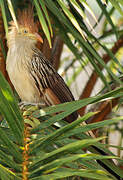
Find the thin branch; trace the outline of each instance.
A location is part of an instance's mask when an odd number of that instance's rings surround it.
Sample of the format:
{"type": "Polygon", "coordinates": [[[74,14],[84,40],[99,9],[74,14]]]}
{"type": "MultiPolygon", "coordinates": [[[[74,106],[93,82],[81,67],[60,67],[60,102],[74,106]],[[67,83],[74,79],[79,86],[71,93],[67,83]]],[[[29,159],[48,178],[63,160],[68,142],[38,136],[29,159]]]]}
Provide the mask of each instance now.
{"type": "MultiPolygon", "coordinates": [[[[98,78],[98,75],[95,70],[94,70],[91,75],[91,76],[88,81],[82,93],[81,94],[79,99],[83,99],[88,97],[90,96],[95,85],[98,78]]],[[[119,49],[123,46],[123,37],[121,37],[114,45],[111,50],[113,54],[116,54],[119,49]]],[[[109,62],[111,58],[108,54],[104,54],[103,57],[104,62],[107,63],[109,62]]],[[[84,107],[79,110],[79,114],[82,116],[85,112],[86,107],[84,107]]],[[[100,70],[104,69],[100,67],[100,70]]]]}
{"type": "MultiPolygon", "coordinates": [[[[114,108],[118,103],[120,98],[114,98],[116,99],[109,100],[103,101],[105,102],[98,103],[98,105],[96,104],[94,108],[93,106],[93,110],[94,112],[96,111],[99,112],[88,120],[88,123],[93,123],[102,121],[107,118],[107,114],[108,116],[111,112],[113,107],[114,108]]],[[[111,90],[113,90],[117,88],[117,84],[113,83],[111,85],[111,90]]],[[[97,134],[97,130],[95,130],[92,132],[96,135],[97,134]]],[[[123,81],[123,77],[121,75],[120,80],[123,81]]],[[[104,93],[108,91],[106,90],[104,90],[104,93]]]]}
{"type": "MultiPolygon", "coordinates": [[[[44,44],[38,43],[37,42],[37,47],[41,50],[43,54],[51,63],[56,70],[58,70],[60,63],[60,59],[63,48],[64,43],[62,39],[59,36],[55,35],[55,31],[54,34],[53,32],[54,36],[52,39],[52,48],[50,48],[47,38],[44,38],[43,43],[44,44]]],[[[40,33],[41,36],[44,37],[46,36],[44,35],[40,24],[38,20],[37,22],[38,26],[41,32],[40,33]]]]}
{"type": "MultiPolygon", "coordinates": [[[[105,120],[108,114],[111,113],[113,107],[114,107],[118,104],[119,100],[119,98],[114,98],[116,99],[110,100],[112,101],[108,100],[100,104],[100,106],[98,108],[99,113],[98,113],[90,119],[89,118],[89,122],[93,123],[97,122],[101,122],[101,121],[105,120]]],[[[95,130],[92,132],[96,135],[97,130],[95,130]]]]}
{"type": "Polygon", "coordinates": [[[0,49],[0,70],[3,74],[6,79],[7,77],[5,65],[5,60],[4,55],[2,49],[2,44],[4,49],[6,48],[4,48],[5,44],[5,33],[3,21],[2,16],[1,7],[0,10],[0,38],[1,42],[0,49]]]}
{"type": "Polygon", "coordinates": [[[64,43],[62,39],[58,36],[56,36],[54,41],[51,55],[50,60],[53,65],[53,66],[57,71],[60,65],[60,59],[63,48],[64,43]]]}
{"type": "Polygon", "coordinates": [[[5,61],[7,50],[6,42],[5,35],[4,23],[3,22],[1,8],[0,9],[0,38],[1,42],[0,49],[0,70],[10,85],[13,90],[14,88],[9,78],[8,74],[6,70],[6,65],[5,61]],[[3,51],[4,49],[4,53],[3,51]]]}

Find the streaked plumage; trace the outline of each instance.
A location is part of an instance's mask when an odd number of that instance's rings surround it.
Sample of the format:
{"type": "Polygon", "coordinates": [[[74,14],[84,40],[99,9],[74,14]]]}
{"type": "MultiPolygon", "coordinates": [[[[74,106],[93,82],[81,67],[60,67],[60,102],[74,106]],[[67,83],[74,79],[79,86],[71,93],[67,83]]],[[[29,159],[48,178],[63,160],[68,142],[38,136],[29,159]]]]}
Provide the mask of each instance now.
{"type": "MultiPolygon", "coordinates": [[[[71,92],[60,75],[57,73],[50,63],[43,55],[40,50],[36,48],[37,39],[39,38],[41,40],[39,36],[37,34],[37,30],[38,30],[35,23],[34,23],[32,10],[28,9],[30,10],[24,10],[19,18],[18,23],[19,28],[18,30],[13,22],[12,21],[10,28],[9,34],[7,39],[8,41],[8,46],[9,48],[7,58],[7,70],[11,80],[17,92],[22,100],[23,101],[25,101],[35,103],[45,102],[46,106],[54,105],[66,102],[69,102],[74,100],[74,98],[71,92]]],[[[67,119],[67,121],[71,122],[75,120],[77,117],[77,112],[76,112],[72,114],[67,119]]]]}

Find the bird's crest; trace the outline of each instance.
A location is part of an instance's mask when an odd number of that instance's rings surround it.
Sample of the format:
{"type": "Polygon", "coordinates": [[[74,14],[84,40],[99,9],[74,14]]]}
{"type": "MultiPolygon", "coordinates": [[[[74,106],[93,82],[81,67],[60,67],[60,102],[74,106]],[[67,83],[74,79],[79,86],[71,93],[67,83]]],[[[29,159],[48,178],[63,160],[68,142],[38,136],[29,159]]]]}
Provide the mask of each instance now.
{"type": "Polygon", "coordinates": [[[34,21],[33,12],[33,8],[34,7],[30,6],[29,7],[25,9],[22,11],[19,10],[18,15],[18,22],[19,26],[26,27],[28,27],[31,32],[35,32],[38,31],[37,25],[34,21]]]}
{"type": "MultiPolygon", "coordinates": [[[[18,12],[17,20],[18,22],[19,28],[24,27],[24,28],[28,28],[29,29],[31,33],[36,32],[38,32],[38,28],[37,25],[34,21],[33,12],[33,8],[34,7],[30,6],[29,7],[21,11],[20,9],[18,12]]],[[[11,31],[11,28],[16,27],[14,21],[11,21],[10,24],[11,26],[9,28],[11,31]]]]}

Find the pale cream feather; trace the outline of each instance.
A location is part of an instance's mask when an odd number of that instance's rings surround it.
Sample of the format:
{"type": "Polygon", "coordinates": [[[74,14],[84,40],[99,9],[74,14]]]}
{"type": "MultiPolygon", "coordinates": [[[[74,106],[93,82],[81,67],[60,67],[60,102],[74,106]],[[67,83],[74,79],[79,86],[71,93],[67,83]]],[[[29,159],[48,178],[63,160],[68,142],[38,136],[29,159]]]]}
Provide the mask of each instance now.
{"type": "Polygon", "coordinates": [[[41,98],[38,90],[36,86],[35,85],[34,78],[33,80],[29,72],[29,67],[28,69],[32,57],[33,51],[33,47],[35,47],[35,43],[31,40],[26,37],[22,38],[18,37],[15,39],[11,37],[10,38],[8,42],[9,42],[9,48],[7,56],[6,67],[10,78],[15,88],[22,100],[23,101],[31,102],[36,103],[41,102],[41,98]]]}

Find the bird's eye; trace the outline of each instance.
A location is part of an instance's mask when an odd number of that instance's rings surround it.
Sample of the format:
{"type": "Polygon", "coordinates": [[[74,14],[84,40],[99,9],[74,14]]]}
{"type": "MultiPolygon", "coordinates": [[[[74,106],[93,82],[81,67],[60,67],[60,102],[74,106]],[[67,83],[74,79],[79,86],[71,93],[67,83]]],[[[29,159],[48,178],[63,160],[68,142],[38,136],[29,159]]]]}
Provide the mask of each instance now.
{"type": "Polygon", "coordinates": [[[29,32],[26,30],[24,30],[25,35],[27,33],[29,32]]]}

